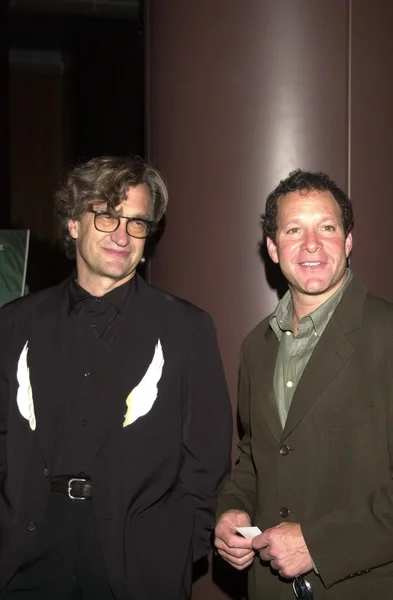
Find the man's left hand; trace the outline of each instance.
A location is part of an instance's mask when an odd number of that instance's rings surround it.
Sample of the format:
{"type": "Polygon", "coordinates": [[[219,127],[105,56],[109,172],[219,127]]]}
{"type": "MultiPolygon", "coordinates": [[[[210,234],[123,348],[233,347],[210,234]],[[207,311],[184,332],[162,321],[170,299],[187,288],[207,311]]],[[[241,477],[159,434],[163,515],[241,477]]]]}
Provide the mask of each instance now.
{"type": "Polygon", "coordinates": [[[313,563],[302,533],[300,525],[296,523],[281,523],[275,527],[266,530],[261,534],[252,539],[254,551],[258,552],[263,561],[269,561],[272,568],[278,571],[280,575],[285,578],[293,578],[313,570],[313,563]]]}

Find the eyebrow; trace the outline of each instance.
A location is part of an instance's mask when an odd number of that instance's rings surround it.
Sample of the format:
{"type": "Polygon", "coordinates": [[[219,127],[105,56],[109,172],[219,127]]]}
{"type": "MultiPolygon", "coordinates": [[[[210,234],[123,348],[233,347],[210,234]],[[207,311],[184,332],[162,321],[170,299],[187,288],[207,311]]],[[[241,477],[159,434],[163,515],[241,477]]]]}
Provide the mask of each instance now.
{"type": "MultiPolygon", "coordinates": [[[[298,218],[292,218],[288,220],[281,224],[281,227],[287,227],[292,224],[297,225],[302,223],[302,218],[300,217],[298,218]]],[[[333,216],[324,216],[318,221],[321,223],[327,221],[332,221],[336,223],[341,224],[340,220],[333,216]]]]}
{"type": "Polygon", "coordinates": [[[130,219],[139,219],[152,220],[152,217],[149,215],[145,213],[142,213],[140,212],[133,215],[123,215],[121,210],[118,211],[114,211],[118,216],[130,219]]]}

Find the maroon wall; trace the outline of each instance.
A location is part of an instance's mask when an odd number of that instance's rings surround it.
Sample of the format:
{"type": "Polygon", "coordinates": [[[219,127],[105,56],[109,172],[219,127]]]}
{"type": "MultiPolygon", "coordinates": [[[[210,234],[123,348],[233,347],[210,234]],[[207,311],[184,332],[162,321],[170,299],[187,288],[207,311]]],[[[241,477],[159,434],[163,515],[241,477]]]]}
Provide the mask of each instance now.
{"type": "MultiPolygon", "coordinates": [[[[269,283],[257,249],[260,240],[259,217],[267,194],[291,170],[297,167],[326,171],[354,196],[356,216],[354,268],[373,289],[393,299],[393,283],[387,267],[393,249],[389,218],[377,224],[382,210],[391,213],[386,181],[393,142],[392,38],[388,29],[392,21],[393,5],[389,0],[316,2],[312,0],[197,0],[149,0],[147,6],[147,102],[148,148],[151,159],[162,171],[169,185],[170,199],[166,231],[150,266],[150,278],[154,284],[195,303],[213,314],[235,412],[238,353],[243,336],[276,305],[277,295],[269,283]]],[[[193,600],[229,598],[212,583],[210,575],[198,581],[194,589],[193,600]]]]}
{"type": "Polygon", "coordinates": [[[393,152],[393,37],[392,33],[393,13],[393,3],[389,0],[380,0],[373,2],[366,0],[356,0],[352,5],[352,33],[350,78],[351,88],[350,117],[350,192],[355,206],[355,243],[352,262],[354,269],[373,291],[393,301],[393,270],[391,266],[393,255],[393,202],[391,181],[393,152]]]}

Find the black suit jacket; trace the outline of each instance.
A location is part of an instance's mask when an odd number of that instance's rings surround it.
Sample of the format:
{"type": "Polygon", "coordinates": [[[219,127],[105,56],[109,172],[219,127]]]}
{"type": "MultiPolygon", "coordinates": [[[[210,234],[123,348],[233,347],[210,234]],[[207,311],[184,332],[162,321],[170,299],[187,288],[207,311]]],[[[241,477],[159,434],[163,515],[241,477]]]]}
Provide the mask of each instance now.
{"type": "MultiPolygon", "coordinates": [[[[213,323],[206,313],[192,305],[155,289],[137,276],[136,289],[127,302],[126,326],[122,330],[118,342],[122,351],[120,360],[107,361],[105,383],[101,393],[106,400],[102,420],[111,410],[111,424],[97,442],[92,472],[93,502],[108,575],[118,599],[149,600],[156,597],[171,600],[183,597],[181,590],[187,587],[191,563],[208,553],[217,491],[230,466],[231,411],[213,323]],[[149,411],[130,425],[123,427],[127,395],[141,380],[151,362],[158,338],[162,346],[164,363],[156,400],[149,411]],[[124,394],[112,398],[111,384],[115,379],[124,382],[124,394]]],[[[60,403],[67,393],[68,380],[66,351],[62,344],[67,303],[67,281],[55,287],[12,303],[0,310],[0,589],[28,556],[45,515],[49,494],[60,403]],[[28,363],[37,428],[33,430],[17,404],[17,364],[26,340],[28,344],[28,363]]]]}

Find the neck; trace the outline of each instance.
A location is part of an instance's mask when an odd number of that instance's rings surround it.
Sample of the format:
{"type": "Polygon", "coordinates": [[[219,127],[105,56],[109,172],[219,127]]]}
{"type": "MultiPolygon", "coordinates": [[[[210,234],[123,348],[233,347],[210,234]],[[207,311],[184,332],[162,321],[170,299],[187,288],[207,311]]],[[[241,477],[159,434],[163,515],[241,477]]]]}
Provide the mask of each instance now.
{"type": "Polygon", "coordinates": [[[77,277],[77,282],[82,288],[88,292],[93,296],[97,297],[101,297],[118,287],[131,280],[135,273],[135,271],[126,277],[120,280],[113,280],[115,279],[100,277],[102,278],[97,278],[97,276],[91,277],[87,275],[83,275],[78,272],[77,277]]]}

